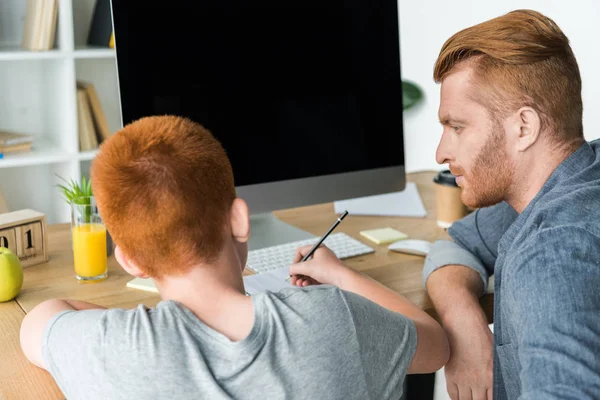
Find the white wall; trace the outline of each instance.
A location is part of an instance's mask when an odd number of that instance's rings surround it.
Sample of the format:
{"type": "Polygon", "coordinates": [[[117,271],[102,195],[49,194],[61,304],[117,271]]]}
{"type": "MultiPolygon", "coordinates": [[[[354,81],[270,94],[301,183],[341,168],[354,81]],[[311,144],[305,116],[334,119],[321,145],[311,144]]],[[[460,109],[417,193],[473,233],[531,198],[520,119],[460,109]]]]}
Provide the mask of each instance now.
{"type": "Polygon", "coordinates": [[[438,122],[437,111],[439,103],[439,86],[433,80],[433,67],[441,46],[453,34],[460,30],[516,9],[529,8],[540,12],[553,19],[568,37],[578,62],[582,77],[584,113],[583,117],[585,138],[589,140],[600,138],[600,122],[597,117],[600,113],[600,47],[597,40],[600,36],[600,0],[504,0],[500,1],[462,0],[399,0],[402,77],[418,84],[424,91],[424,102],[405,113],[405,147],[407,172],[431,169],[438,170],[447,167],[438,165],[435,161],[435,152],[441,133],[441,127],[438,122]]]}

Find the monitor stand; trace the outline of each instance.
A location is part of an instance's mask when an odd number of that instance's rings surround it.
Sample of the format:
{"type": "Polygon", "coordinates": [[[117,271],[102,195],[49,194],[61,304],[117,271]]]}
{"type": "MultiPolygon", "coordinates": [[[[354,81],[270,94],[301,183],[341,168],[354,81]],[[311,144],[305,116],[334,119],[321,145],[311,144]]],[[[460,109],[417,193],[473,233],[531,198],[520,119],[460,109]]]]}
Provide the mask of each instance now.
{"type": "Polygon", "coordinates": [[[302,230],[294,226],[277,219],[273,214],[269,212],[270,213],[254,214],[250,216],[251,232],[248,247],[249,250],[254,250],[266,247],[283,244],[296,241],[314,238],[317,236],[302,230]]]}

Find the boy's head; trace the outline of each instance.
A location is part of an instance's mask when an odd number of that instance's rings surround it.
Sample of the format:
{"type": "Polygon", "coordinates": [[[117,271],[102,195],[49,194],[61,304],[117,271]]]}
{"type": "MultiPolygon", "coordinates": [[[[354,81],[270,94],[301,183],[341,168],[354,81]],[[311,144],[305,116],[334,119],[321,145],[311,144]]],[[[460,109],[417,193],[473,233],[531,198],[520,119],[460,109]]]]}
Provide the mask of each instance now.
{"type": "Polygon", "coordinates": [[[240,239],[232,229],[232,218],[247,218],[247,214],[240,217],[233,205],[237,203],[232,169],[228,158],[220,143],[202,126],[188,119],[174,116],[154,116],[142,118],[127,125],[103,143],[91,169],[92,188],[101,214],[107,228],[119,249],[117,255],[126,257],[145,275],[159,279],[166,275],[176,275],[184,273],[192,266],[200,263],[208,264],[216,260],[227,240],[233,236],[240,239]]]}

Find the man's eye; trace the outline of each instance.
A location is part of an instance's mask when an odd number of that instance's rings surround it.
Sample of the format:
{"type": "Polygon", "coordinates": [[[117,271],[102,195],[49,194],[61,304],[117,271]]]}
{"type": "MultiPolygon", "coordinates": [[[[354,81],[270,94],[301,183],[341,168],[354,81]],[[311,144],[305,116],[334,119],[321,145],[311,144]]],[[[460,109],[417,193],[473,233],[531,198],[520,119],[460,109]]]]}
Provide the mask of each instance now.
{"type": "Polygon", "coordinates": [[[458,132],[460,129],[460,127],[456,126],[452,126],[451,128],[456,132],[458,132]]]}

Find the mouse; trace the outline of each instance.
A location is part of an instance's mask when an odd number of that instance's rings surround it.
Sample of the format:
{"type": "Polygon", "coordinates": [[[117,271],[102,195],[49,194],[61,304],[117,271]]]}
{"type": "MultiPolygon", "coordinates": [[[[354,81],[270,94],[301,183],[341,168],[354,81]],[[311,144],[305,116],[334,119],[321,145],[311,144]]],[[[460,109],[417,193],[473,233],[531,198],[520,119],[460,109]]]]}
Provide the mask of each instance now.
{"type": "Polygon", "coordinates": [[[388,250],[404,253],[422,256],[426,256],[428,253],[433,243],[424,240],[412,239],[405,239],[393,243],[388,246],[388,250]]]}

